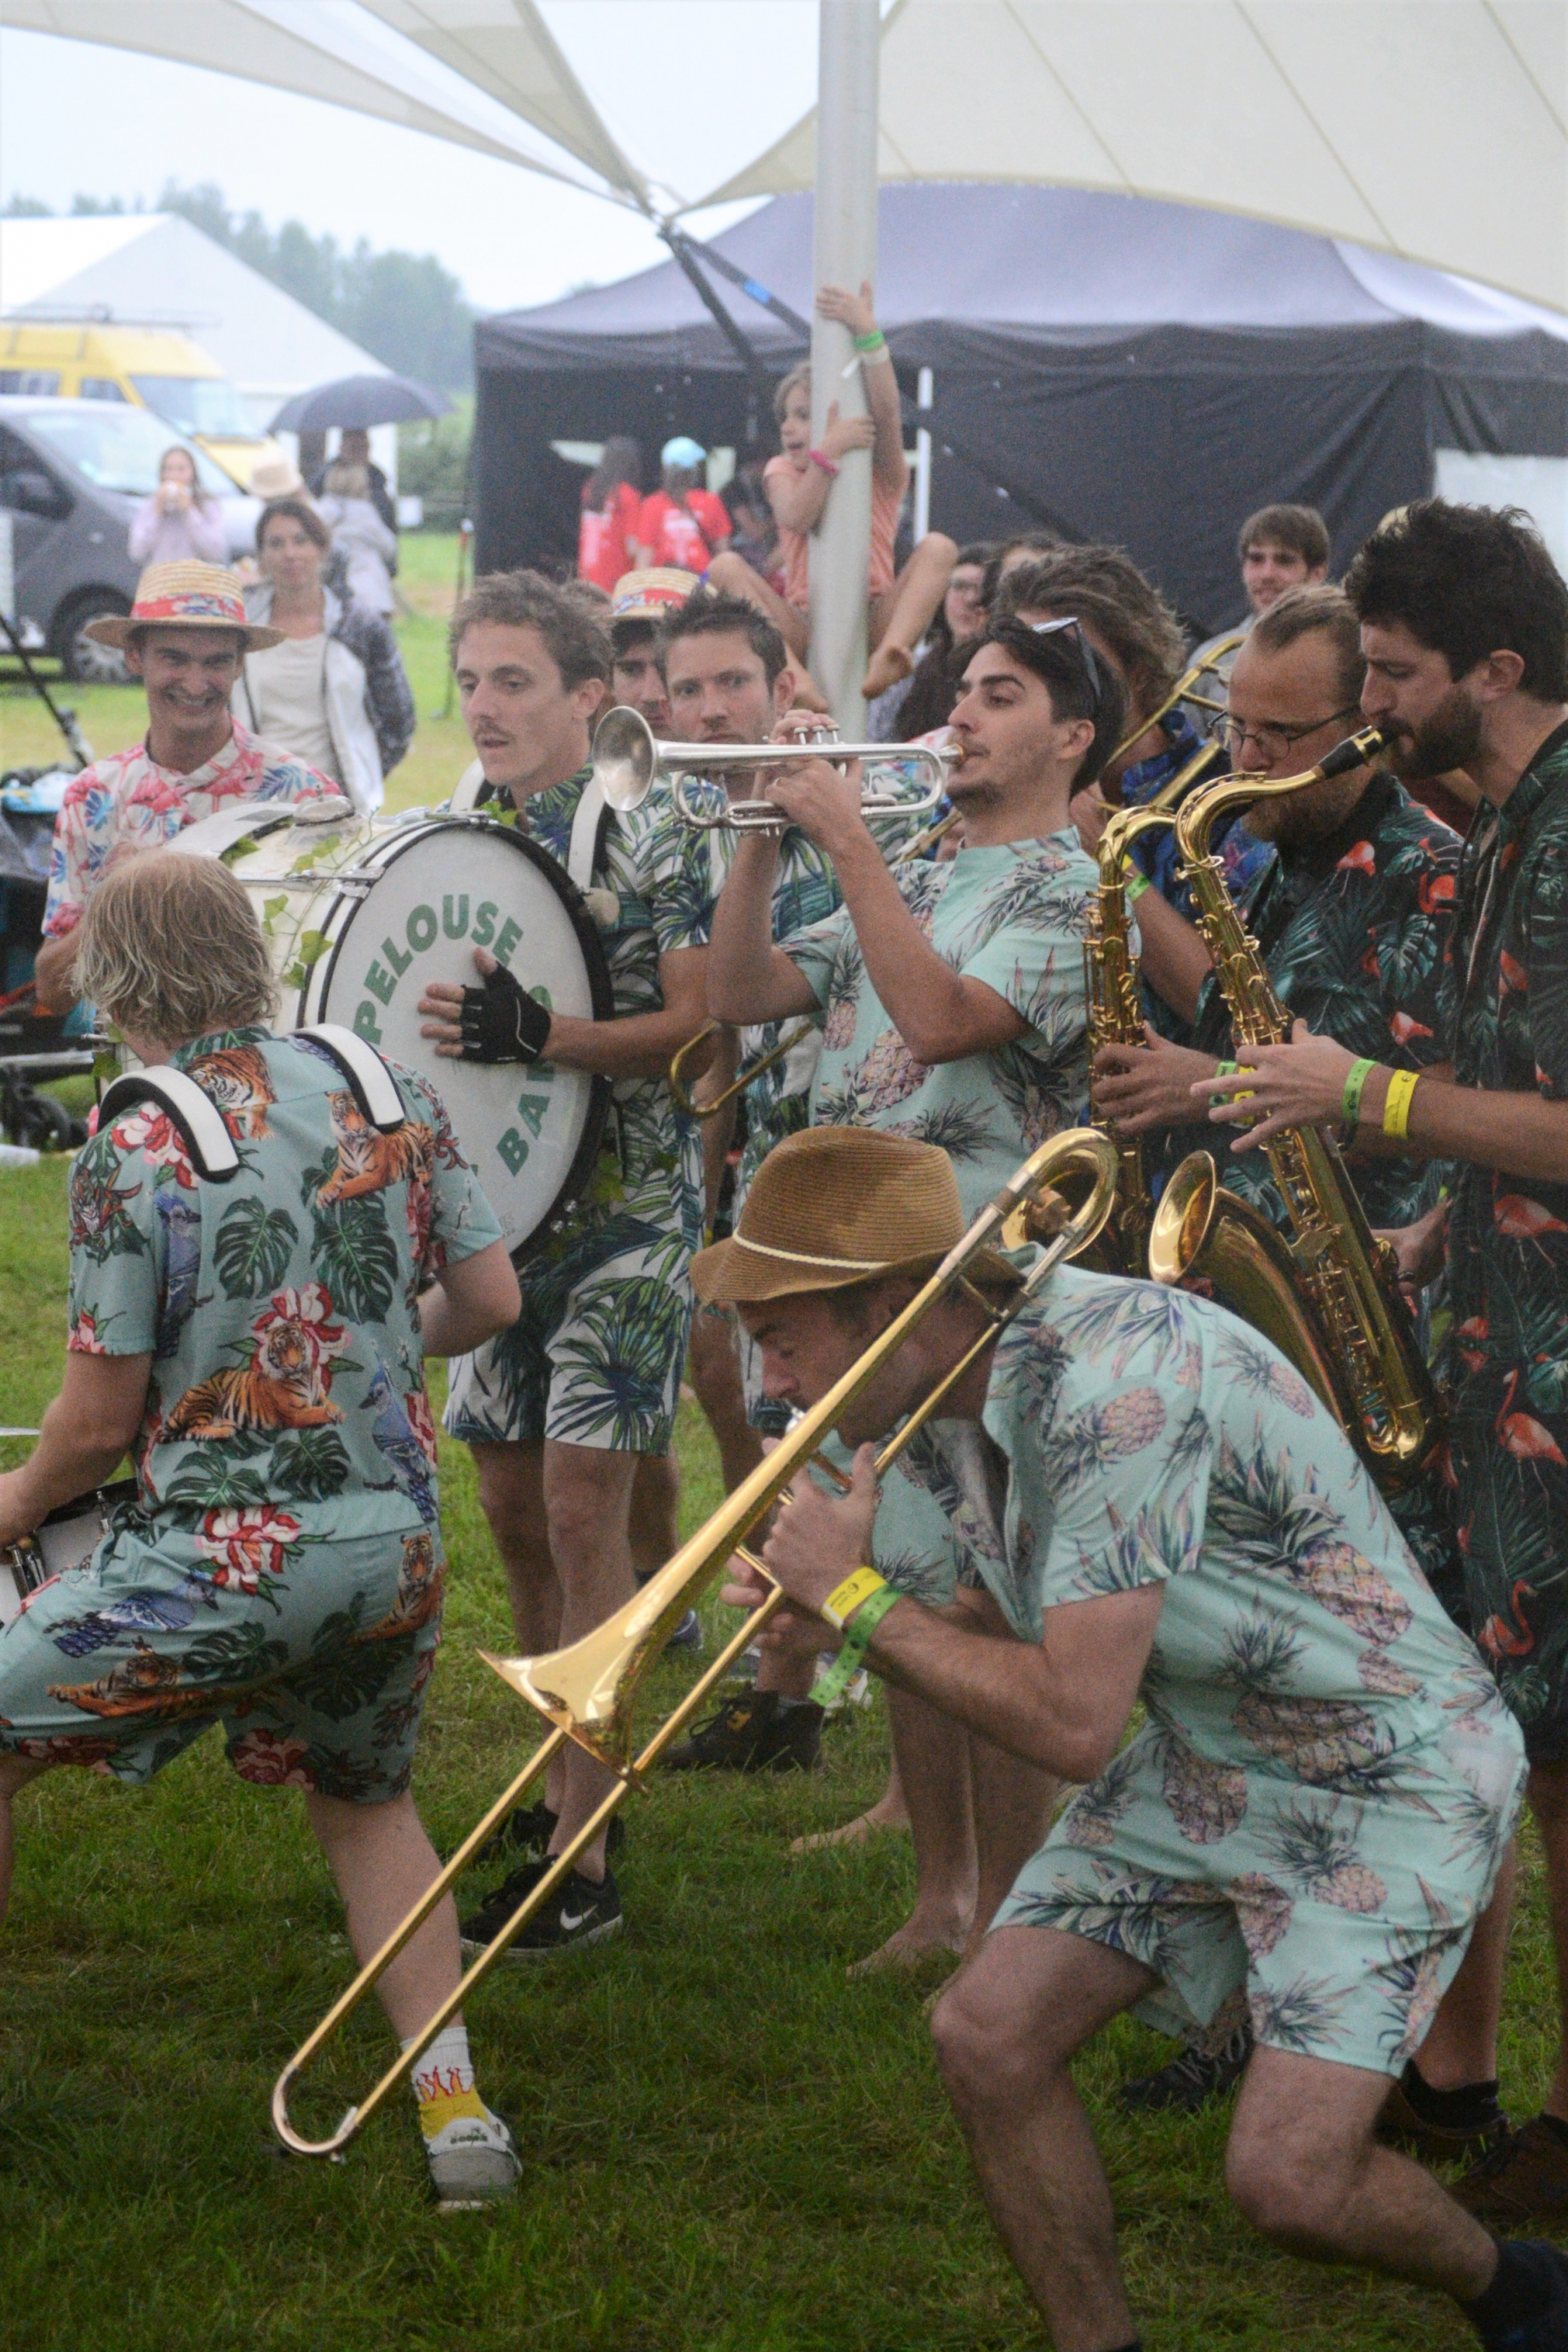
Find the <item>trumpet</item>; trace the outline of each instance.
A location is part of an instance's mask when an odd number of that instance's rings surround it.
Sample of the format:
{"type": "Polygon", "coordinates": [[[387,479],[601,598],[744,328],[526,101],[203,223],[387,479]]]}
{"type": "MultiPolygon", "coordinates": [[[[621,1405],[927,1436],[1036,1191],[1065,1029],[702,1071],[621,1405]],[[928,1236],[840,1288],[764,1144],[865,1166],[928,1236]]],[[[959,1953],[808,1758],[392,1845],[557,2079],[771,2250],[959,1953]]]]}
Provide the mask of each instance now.
{"type": "Polygon", "coordinates": [[[779,833],[789,822],[777,804],[765,797],[723,801],[722,805],[705,806],[691,795],[694,782],[720,783],[729,776],[754,777],[826,758],[837,765],[858,760],[873,770],[912,766],[924,770],[926,786],[917,796],[865,791],[862,778],[862,814],[867,818],[919,816],[936,809],[946,793],[948,772],[963,759],[959,747],[876,743],[706,744],[657,741],[640,712],[619,705],[601,719],[592,742],[592,775],[609,805],[623,813],[640,807],[657,780],[670,782],[678,816],[692,829],[779,833]]]}
{"type": "Polygon", "coordinates": [[[1115,1149],[1099,1133],[1082,1129],[1060,1134],[1030,1154],[905,1307],[824,1396],[652,1580],[598,1629],[560,1652],[531,1658],[481,1656],[553,1727],[512,1782],[285,2066],[273,2089],[271,2113],[277,2136],[295,2154],[329,2158],[341,2150],[402,2084],[408,2069],[491,1970],[517,1934],[552,1895],[720,1679],[786,1599],[776,1584],[634,1759],[632,1717],[639,1687],[688,1609],[732,1557],[760,1569],[741,1541],[778,1501],[796,1475],[815,1458],[820,1442],[936,1306],[958,1288],[979,1299],[967,1273],[979,1251],[1018,1233],[1017,1220],[1039,1213],[1028,1237],[1052,1237],[1010,1295],[986,1302],[987,1328],[920,1402],[881,1453],[876,1468],[883,1473],[1060,1263],[1092,1244],[1112,1210],[1116,1175],[1115,1149]],[[489,1835],[570,1738],[616,1774],[616,1783],[451,1992],[361,2101],[324,2138],[309,2139],[289,2121],[288,2097],[300,2074],[382,1976],[489,1835]],[[1040,1197],[1065,1173],[1088,1174],[1091,1190],[1079,1206],[1059,1222],[1065,1204],[1040,1197]]]}
{"type": "Polygon", "coordinates": [[[754,1080],[781,1061],[819,1024],[809,1016],[788,1028],[772,1047],[739,1070],[735,1079],[708,1103],[698,1104],[684,1082],[684,1067],[688,1057],[727,1024],[711,1018],[672,1058],[666,1079],[676,1107],[686,1116],[705,1123],[745,1091],[754,1080]]]}

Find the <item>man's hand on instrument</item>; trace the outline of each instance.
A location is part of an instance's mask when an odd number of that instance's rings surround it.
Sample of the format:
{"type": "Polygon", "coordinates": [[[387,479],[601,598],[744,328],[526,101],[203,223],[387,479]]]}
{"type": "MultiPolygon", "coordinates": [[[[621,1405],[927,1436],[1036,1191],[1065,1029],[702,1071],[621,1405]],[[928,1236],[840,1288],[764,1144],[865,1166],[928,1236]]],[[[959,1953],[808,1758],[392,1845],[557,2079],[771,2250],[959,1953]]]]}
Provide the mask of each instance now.
{"type": "Polygon", "coordinates": [[[864,835],[866,830],[861,810],[861,766],[858,761],[846,761],[842,770],[825,760],[793,763],[769,775],[764,791],[789,818],[831,856],[864,835]]]}
{"type": "Polygon", "coordinates": [[[789,745],[832,740],[836,734],[836,723],[831,713],[810,709],[798,705],[792,707],[778,720],[768,739],[773,743],[789,745]]]}
{"type": "Polygon", "coordinates": [[[1097,785],[1092,785],[1074,796],[1069,803],[1069,816],[1077,830],[1083,847],[1091,856],[1094,854],[1110,815],[1114,813],[1113,805],[1103,798],[1097,785]]]}
{"type": "Polygon", "coordinates": [[[1394,1229],[1378,1229],[1376,1237],[1391,1247],[1396,1262],[1398,1284],[1413,1306],[1420,1290],[1436,1278],[1444,1265],[1449,1202],[1441,1199],[1430,1212],[1409,1226],[1394,1229]]]}
{"type": "Polygon", "coordinates": [[[1202,1079],[1192,1087],[1193,1097],[1200,1103],[1212,1102],[1207,1114],[1213,1122],[1247,1125],[1248,1131],[1231,1143],[1232,1153],[1254,1149],[1284,1131],[1313,1125],[1336,1123],[1342,1118],[1345,1078],[1356,1057],[1331,1038],[1315,1035],[1299,1020],[1294,1023],[1290,1044],[1239,1047],[1236,1073],[1202,1079]]]}
{"type": "Polygon", "coordinates": [[[433,1017],[422,1024],[421,1036],[434,1040],[438,1055],[491,1064],[532,1063],[543,1058],[551,1026],[551,1014],[486,949],[474,950],[474,961],[482,977],[482,985],[465,987],[455,982],[429,982],[417,1010],[433,1017]]]}
{"type": "Polygon", "coordinates": [[[779,1510],[761,1558],[771,1574],[800,1609],[815,1612],[855,1567],[868,1561],[877,1502],[874,1448],[865,1445],[857,1450],[850,1489],[841,1495],[826,1491],[804,1470],[790,1486],[789,1507],[779,1510]]]}
{"type": "Polygon", "coordinates": [[[1173,1045],[1145,1023],[1145,1045],[1107,1045],[1095,1055],[1092,1092],[1095,1114],[1111,1125],[1119,1137],[1130,1138],[1193,1122],[1195,1116],[1192,1100],[1195,1085],[1212,1075],[1216,1066],[1215,1057],[1173,1045]]]}

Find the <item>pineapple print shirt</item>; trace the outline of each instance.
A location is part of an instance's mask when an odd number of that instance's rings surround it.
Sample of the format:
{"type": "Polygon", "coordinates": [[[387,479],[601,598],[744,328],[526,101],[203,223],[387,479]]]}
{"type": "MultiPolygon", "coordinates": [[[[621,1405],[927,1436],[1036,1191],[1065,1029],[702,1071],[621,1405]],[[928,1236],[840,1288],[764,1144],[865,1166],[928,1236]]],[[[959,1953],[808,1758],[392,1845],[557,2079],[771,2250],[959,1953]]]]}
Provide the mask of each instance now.
{"type": "Polygon", "coordinates": [[[1087,1116],[1088,1087],[1083,941],[1098,875],[1072,826],[1040,840],[962,850],[948,863],[916,863],[894,870],[901,893],[931,947],[961,975],[981,981],[1007,1001],[1030,1024],[1019,1039],[999,1051],[927,1067],[911,1055],[872,988],[846,908],[781,942],[824,1008],[823,1047],[811,1093],[810,1123],[863,1125],[940,1146],[951,1158],[966,1218],[972,1218],[1040,1142],[1087,1116]]]}

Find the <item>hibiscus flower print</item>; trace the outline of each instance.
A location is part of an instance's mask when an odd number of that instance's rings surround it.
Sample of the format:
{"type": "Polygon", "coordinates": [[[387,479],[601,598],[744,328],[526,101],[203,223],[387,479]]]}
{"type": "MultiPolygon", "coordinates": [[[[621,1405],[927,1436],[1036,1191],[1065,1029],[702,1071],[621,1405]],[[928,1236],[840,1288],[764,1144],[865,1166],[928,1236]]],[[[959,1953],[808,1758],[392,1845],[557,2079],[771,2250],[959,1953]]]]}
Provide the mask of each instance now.
{"type": "Polygon", "coordinates": [[[171,1166],[180,1185],[193,1190],[197,1180],[183,1139],[166,1113],[140,1110],[113,1127],[112,1140],[119,1149],[140,1151],[157,1167],[171,1166]]]}
{"type": "Polygon", "coordinates": [[[305,1740],[287,1738],[262,1727],[246,1733],[229,1750],[230,1760],[239,1776],[257,1785],[309,1788],[314,1784],[307,1768],[308,1747],[305,1740]]]}
{"type": "Polygon", "coordinates": [[[318,1364],[348,1351],[349,1343],[343,1326],[331,1320],[335,1311],[332,1297],[321,1284],[312,1283],[300,1290],[287,1286],[274,1294],[269,1306],[254,1322],[252,1331],[259,1339],[278,1323],[290,1323],[300,1328],[318,1364]]]}
{"type": "Polygon", "coordinates": [[[300,1534],[300,1521],[271,1504],[254,1507],[208,1510],[195,1539],[198,1549],[214,1563],[211,1575],[213,1583],[252,1595],[258,1591],[262,1574],[282,1575],[288,1549],[300,1534]]]}
{"type": "Polygon", "coordinates": [[[70,1326],[68,1339],[68,1351],[102,1355],[108,1352],[103,1341],[98,1338],[95,1318],[91,1312],[84,1310],[70,1326]]]}

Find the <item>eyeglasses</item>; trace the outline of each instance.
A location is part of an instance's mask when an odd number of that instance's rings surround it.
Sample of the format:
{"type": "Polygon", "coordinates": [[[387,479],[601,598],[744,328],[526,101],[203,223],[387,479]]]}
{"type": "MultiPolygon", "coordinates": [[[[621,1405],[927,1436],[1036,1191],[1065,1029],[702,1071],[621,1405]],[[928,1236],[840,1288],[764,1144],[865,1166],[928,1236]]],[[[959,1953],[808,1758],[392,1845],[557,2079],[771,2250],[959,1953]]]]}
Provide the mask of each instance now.
{"type": "Polygon", "coordinates": [[[1244,722],[1228,716],[1218,722],[1217,733],[1228,756],[1236,756],[1249,739],[1269,761],[1283,756],[1293,745],[1338,719],[1361,713],[1359,703],[1343,707],[1314,722],[1294,727],[1274,722],[1244,722]]]}
{"type": "Polygon", "coordinates": [[[1077,617],[1070,616],[1030,624],[1013,616],[995,625],[990,634],[1005,642],[1008,635],[1026,639],[1064,635],[1078,656],[1093,699],[1094,718],[1098,719],[1104,697],[1099,663],[1077,617]]]}

